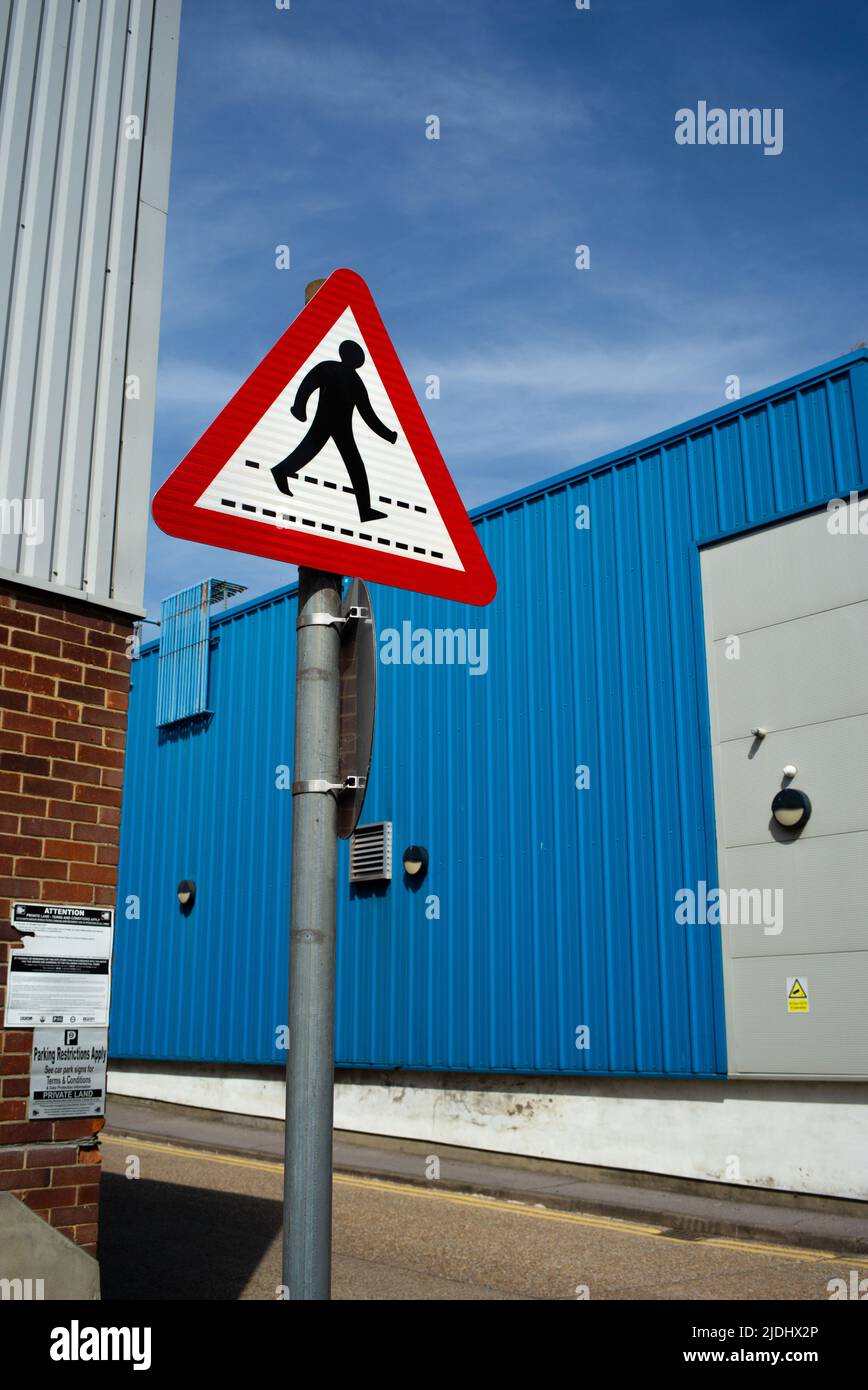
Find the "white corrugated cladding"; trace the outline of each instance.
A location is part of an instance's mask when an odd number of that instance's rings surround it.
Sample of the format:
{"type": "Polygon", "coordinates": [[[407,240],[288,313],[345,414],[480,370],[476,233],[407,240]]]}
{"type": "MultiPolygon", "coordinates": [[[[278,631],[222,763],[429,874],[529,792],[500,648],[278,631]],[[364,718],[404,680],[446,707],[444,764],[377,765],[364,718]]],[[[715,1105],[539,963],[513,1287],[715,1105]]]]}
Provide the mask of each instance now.
{"type": "Polygon", "coordinates": [[[0,572],[0,576],[141,613],[144,578],[160,308],[181,0],[0,0],[0,572]]]}

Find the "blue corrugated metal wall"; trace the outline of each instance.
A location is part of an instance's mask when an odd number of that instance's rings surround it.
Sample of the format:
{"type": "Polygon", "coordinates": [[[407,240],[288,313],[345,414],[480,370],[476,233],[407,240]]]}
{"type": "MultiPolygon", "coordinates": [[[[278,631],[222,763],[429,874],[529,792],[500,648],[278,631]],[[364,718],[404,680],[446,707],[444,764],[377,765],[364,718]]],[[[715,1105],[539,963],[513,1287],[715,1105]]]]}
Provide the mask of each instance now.
{"type": "MultiPolygon", "coordinates": [[[[698,543],[817,505],[868,483],[868,354],[863,352],[483,509],[474,515],[500,586],[494,605],[481,610],[376,587],[377,628],[489,628],[489,672],[482,677],[456,666],[381,665],[376,743],[364,820],[393,820],[397,862],[405,843],[423,843],[430,851],[430,874],[416,893],[398,876],[387,889],[350,896],[345,844],[340,862],[337,1057],[342,1065],[466,1070],[721,1075],[726,1070],[719,943],[716,928],[675,926],[675,889],[716,877],[705,672],[698,574],[698,543]],[[575,527],[577,505],[590,506],[590,529],[575,527]],[[578,764],[590,768],[589,789],[574,787],[578,764]],[[427,919],[426,899],[439,897],[440,920],[427,919]],[[576,1049],[576,1029],[589,1027],[589,1048],[576,1049]]],[[[154,728],[157,652],[148,649],[134,667],[124,804],[111,1050],[115,1056],[245,1062],[284,1061],[273,1040],[285,1016],[292,792],[278,789],[279,769],[292,764],[295,603],[291,589],[239,607],[213,623],[210,700],[215,715],[207,724],[161,734],[154,728]],[[197,906],[186,919],[176,907],[175,884],[186,876],[198,884],[197,906]]]]}

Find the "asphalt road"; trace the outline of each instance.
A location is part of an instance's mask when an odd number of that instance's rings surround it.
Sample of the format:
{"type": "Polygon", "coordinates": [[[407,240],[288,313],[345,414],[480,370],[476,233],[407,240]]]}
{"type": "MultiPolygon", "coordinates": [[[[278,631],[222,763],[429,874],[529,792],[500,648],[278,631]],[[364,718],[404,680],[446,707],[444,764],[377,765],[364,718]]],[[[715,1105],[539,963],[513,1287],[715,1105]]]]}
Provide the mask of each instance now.
{"type": "MultiPolygon", "coordinates": [[[[868,1276],[868,1259],[717,1237],[676,1237],[655,1226],[439,1190],[435,1181],[420,1187],[338,1173],[334,1189],[333,1298],[343,1300],[567,1300],[578,1299],[829,1300],[829,1279],[868,1276]]],[[[104,1299],[274,1300],[280,1288],[282,1169],[278,1163],[105,1135],[100,1254],[104,1299]]]]}

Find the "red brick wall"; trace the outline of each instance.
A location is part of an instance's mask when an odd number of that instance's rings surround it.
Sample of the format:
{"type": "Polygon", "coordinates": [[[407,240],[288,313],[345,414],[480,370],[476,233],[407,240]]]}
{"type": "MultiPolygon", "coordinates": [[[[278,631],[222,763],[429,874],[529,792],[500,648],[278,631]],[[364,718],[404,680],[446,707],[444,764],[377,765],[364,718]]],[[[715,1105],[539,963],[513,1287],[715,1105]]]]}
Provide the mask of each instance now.
{"type": "MultiPolygon", "coordinates": [[[[12,899],[105,906],[115,904],[132,622],[86,604],[0,582],[0,1020],[2,1024],[9,953],[20,938],[10,925],[12,899]]],[[[32,1031],[0,1028],[0,1190],[10,1191],[92,1254],[97,1242],[100,1156],[96,1135],[103,1125],[102,1119],[26,1120],[32,1031]]]]}

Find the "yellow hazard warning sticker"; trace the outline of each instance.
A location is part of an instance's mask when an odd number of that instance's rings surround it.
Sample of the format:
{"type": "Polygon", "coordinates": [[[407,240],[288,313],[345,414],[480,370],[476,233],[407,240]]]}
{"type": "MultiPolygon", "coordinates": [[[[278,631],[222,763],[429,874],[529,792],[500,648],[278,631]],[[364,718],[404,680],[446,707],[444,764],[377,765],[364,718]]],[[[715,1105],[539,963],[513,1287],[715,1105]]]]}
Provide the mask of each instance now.
{"type": "Polygon", "coordinates": [[[791,1013],[809,1013],[809,995],[807,978],[803,976],[797,978],[788,976],[787,983],[787,1010],[791,1013]]]}

